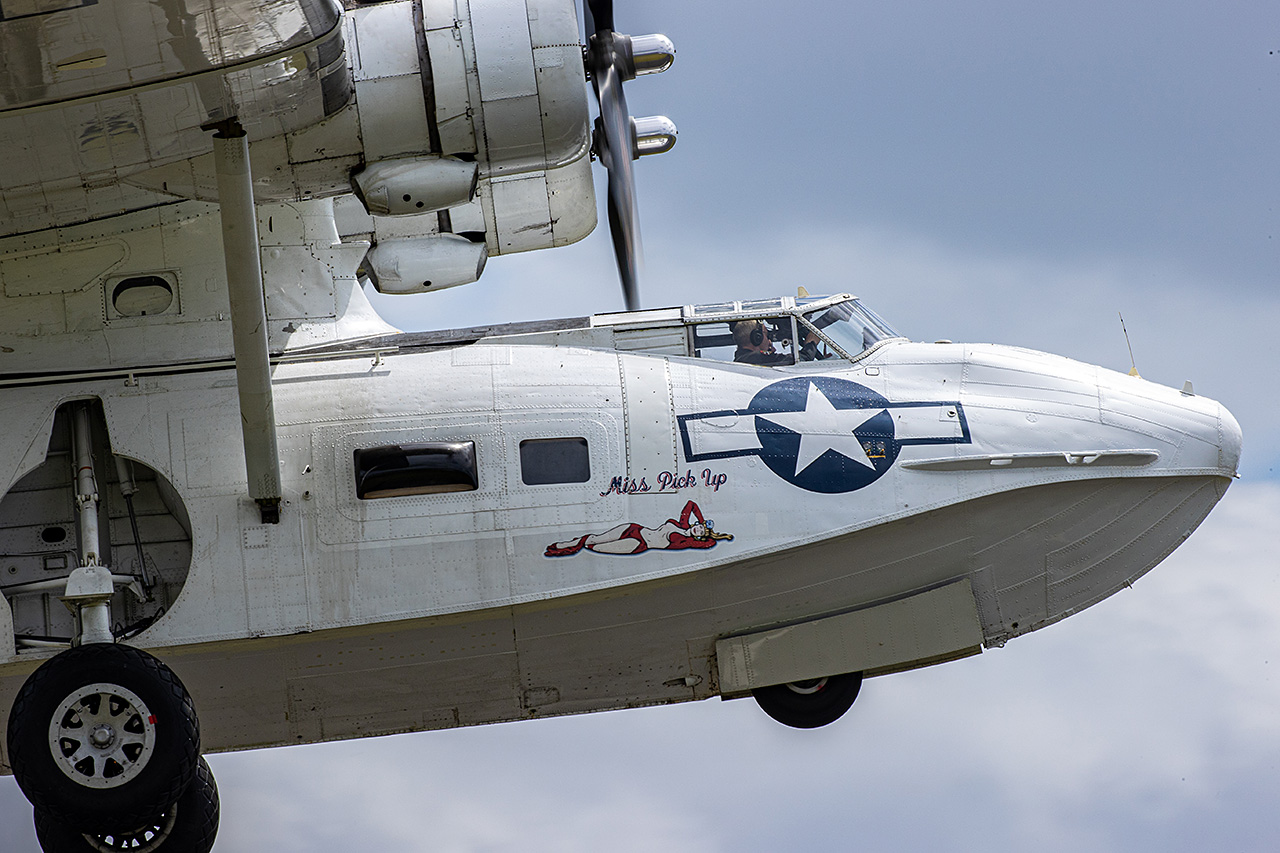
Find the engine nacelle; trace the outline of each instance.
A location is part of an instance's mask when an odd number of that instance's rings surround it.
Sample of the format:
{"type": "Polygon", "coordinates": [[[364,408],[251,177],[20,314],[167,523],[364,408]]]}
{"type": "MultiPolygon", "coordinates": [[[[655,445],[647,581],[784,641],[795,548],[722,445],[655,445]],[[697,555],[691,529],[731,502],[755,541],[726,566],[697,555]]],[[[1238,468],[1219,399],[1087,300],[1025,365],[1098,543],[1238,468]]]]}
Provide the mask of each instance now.
{"type": "Polygon", "coordinates": [[[442,153],[474,152],[485,165],[486,177],[560,168],[586,155],[590,142],[590,123],[575,3],[564,0],[477,0],[463,3],[452,0],[424,0],[421,6],[424,49],[430,68],[434,104],[429,119],[435,123],[442,153]]]}
{"type": "Polygon", "coordinates": [[[486,245],[456,234],[436,234],[425,236],[382,241],[370,250],[365,262],[365,268],[376,289],[381,293],[402,294],[429,292],[476,281],[482,273],[488,257],[486,245]]]}
{"type": "MultiPolygon", "coordinates": [[[[596,225],[596,208],[590,168],[590,123],[575,3],[570,0],[401,0],[355,9],[349,16],[354,82],[364,157],[371,171],[382,162],[431,157],[475,162],[479,179],[473,203],[448,205],[454,231],[484,231],[490,254],[503,254],[566,245],[585,237],[596,225]]],[[[387,212],[368,206],[369,213],[423,213],[431,207],[412,189],[397,195],[389,184],[387,212]],[[390,211],[406,193],[412,197],[406,208],[390,211]]]]}
{"type": "MultiPolygon", "coordinates": [[[[342,195],[356,189],[370,213],[389,218],[440,211],[440,220],[428,215],[433,231],[483,232],[490,254],[506,254],[567,245],[583,238],[596,226],[596,204],[590,164],[590,122],[575,0],[390,0],[373,4],[351,4],[327,46],[325,72],[287,104],[272,102],[274,86],[263,89],[253,107],[267,117],[250,128],[250,155],[257,203],[292,202],[342,195]]],[[[218,201],[212,154],[202,153],[129,174],[131,185],[165,195],[218,201]]],[[[643,48],[640,65],[662,65],[662,49],[643,48]]],[[[200,152],[208,151],[207,132],[195,130],[200,152]]],[[[169,145],[168,135],[155,139],[152,151],[169,145]]]]}
{"type": "Polygon", "coordinates": [[[428,156],[375,162],[352,176],[353,189],[370,213],[378,215],[398,215],[434,212],[470,203],[475,196],[478,178],[477,164],[452,157],[428,156]]]}

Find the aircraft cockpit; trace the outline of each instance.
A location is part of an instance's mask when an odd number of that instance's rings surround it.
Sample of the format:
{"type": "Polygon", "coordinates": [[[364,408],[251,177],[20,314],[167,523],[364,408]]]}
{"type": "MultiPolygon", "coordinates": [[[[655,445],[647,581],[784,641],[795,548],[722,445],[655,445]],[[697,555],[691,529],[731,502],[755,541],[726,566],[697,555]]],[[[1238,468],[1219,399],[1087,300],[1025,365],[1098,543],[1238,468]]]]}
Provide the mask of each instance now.
{"type": "Polygon", "coordinates": [[[874,312],[848,293],[827,297],[779,297],[770,299],[688,306],[683,311],[683,321],[689,330],[692,353],[695,357],[767,366],[780,366],[832,359],[856,359],[882,342],[902,336],[874,312]]]}
{"type": "Polygon", "coordinates": [[[596,314],[588,317],[401,335],[396,339],[397,348],[469,345],[481,340],[526,345],[572,345],[766,366],[826,363],[833,367],[860,359],[886,342],[904,337],[857,298],[847,293],[823,297],[799,296],[596,314]]]}

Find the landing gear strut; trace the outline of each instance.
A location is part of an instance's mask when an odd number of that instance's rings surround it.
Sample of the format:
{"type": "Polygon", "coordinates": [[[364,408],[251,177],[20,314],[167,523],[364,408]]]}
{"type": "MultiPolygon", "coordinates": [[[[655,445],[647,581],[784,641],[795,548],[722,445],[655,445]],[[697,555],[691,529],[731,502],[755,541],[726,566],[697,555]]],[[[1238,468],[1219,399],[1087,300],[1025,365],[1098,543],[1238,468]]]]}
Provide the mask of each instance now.
{"type": "MultiPolygon", "coordinates": [[[[10,709],[7,734],[8,760],[19,786],[35,808],[39,838],[45,850],[66,853],[94,850],[166,851],[170,853],[206,853],[216,832],[218,805],[211,774],[201,761],[199,727],[193,700],[177,675],[158,659],[138,649],[117,643],[111,620],[111,603],[117,583],[124,583],[144,603],[154,582],[148,571],[130,498],[138,490],[129,465],[117,459],[121,491],[127,500],[138,553],[140,577],[113,574],[109,568],[110,542],[103,534],[101,493],[94,458],[94,405],[79,401],[70,404],[74,499],[78,512],[78,565],[66,579],[62,601],[74,615],[72,647],[43,663],[24,683],[10,709]]],[[[51,588],[60,582],[43,580],[27,586],[51,588]]]]}
{"type": "Polygon", "coordinates": [[[861,672],[838,675],[753,689],[753,695],[760,706],[769,716],[785,725],[796,728],[815,728],[827,725],[839,718],[851,707],[859,692],[863,678],[861,672]]]}
{"type": "Polygon", "coordinates": [[[192,699],[176,675],[159,660],[140,650],[120,644],[94,643],[70,649],[44,663],[26,680],[11,709],[7,735],[8,755],[16,780],[44,823],[83,833],[112,835],[157,825],[193,786],[199,772],[200,750],[199,726],[192,699]]]}

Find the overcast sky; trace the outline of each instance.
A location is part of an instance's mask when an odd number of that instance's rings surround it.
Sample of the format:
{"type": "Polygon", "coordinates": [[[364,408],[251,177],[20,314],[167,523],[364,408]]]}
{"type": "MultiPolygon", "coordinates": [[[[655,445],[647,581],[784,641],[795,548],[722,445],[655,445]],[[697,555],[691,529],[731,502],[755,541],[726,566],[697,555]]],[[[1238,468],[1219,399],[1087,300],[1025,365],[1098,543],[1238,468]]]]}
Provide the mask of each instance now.
{"type": "MultiPolygon", "coordinates": [[[[627,86],[634,114],[667,113],[682,131],[674,152],[637,163],[648,270],[641,297],[650,307],[792,293],[854,291],[912,339],[1011,342],[1127,371],[1130,361],[1116,313],[1123,312],[1142,376],[1222,400],[1244,426],[1243,477],[1185,545],[1131,589],[1056,625],[969,660],[869,681],[849,716],[824,730],[797,733],[772,722],[749,700],[695,704],[212,757],[225,808],[217,851],[770,850],[807,848],[900,851],[939,849],[1270,851],[1280,847],[1280,475],[1277,330],[1280,326],[1280,5],[1260,2],[884,3],[649,0],[616,4],[619,30],[668,33],[680,52],[671,71],[627,86]]],[[[608,239],[603,229],[572,248],[492,259],[481,282],[441,294],[378,301],[393,323],[410,330],[582,314],[622,307],[608,239]]],[[[0,850],[35,850],[28,807],[10,779],[0,780],[0,850]]]]}

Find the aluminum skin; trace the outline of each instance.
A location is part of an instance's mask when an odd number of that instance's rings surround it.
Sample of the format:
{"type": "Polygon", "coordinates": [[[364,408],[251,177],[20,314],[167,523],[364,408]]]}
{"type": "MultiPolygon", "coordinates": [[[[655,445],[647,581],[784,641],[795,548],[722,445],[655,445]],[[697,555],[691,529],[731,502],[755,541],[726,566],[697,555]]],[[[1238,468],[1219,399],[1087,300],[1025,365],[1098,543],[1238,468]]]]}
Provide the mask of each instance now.
{"type": "MultiPolygon", "coordinates": [[[[113,450],[157,471],[172,484],[190,519],[192,563],[174,607],[132,642],[163,655],[190,687],[203,714],[207,749],[235,749],[705,698],[717,694],[714,651],[717,638],[858,610],[968,578],[986,646],[995,646],[1089,606],[1132,583],[1184,540],[1223,494],[1239,460],[1240,427],[1219,403],[1066,359],[1001,346],[928,344],[891,340],[858,358],[771,368],[587,348],[486,343],[393,355],[277,365],[274,376],[285,501],[280,525],[263,525],[246,495],[243,470],[225,462],[241,454],[234,382],[228,370],[149,375],[131,387],[115,378],[0,391],[14,428],[0,442],[13,479],[41,462],[52,412],[61,400],[100,399],[113,450]],[[357,447],[445,440],[475,441],[481,477],[476,491],[375,500],[356,498],[352,454],[357,447]],[[550,546],[629,525],[656,531],[690,503],[723,538],[706,547],[648,547],[641,553],[578,552],[548,557],[550,546]],[[590,479],[582,483],[530,486],[521,482],[520,442],[556,436],[584,437],[590,449],[590,479]],[[713,443],[681,440],[682,418],[721,431],[713,443]],[[849,425],[867,460],[850,462],[849,425]],[[831,483],[796,475],[829,466],[831,483]]],[[[0,688],[8,696],[45,653],[10,651],[0,688]]]]}

